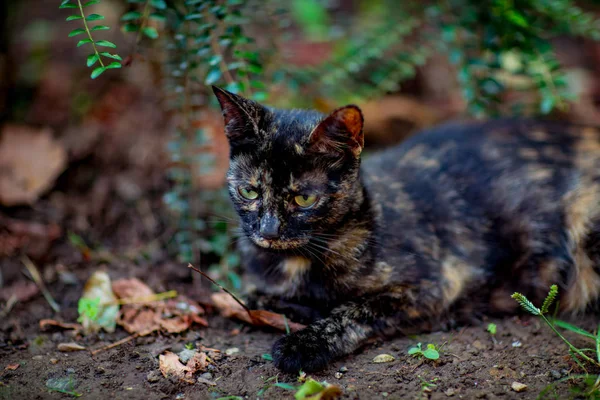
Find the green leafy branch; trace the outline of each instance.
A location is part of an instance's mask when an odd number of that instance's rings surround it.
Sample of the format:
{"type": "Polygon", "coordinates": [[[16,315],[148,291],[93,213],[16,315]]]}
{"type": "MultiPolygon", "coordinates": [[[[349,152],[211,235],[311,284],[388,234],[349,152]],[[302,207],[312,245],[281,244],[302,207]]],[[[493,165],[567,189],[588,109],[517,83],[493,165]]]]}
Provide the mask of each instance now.
{"type": "Polygon", "coordinates": [[[115,44],[106,40],[94,40],[91,32],[109,30],[110,28],[105,25],[97,25],[90,28],[88,22],[103,20],[105,17],[99,14],[93,13],[86,16],[84,10],[85,7],[100,3],[100,0],[90,0],[84,3],[80,0],[77,0],[77,4],[70,3],[70,0],[63,0],[58,8],[65,9],[79,9],[79,14],[67,16],[66,21],[82,20],[84,28],[75,28],[69,33],[68,37],[74,37],[82,34],[86,34],[87,38],[79,40],[76,47],[80,47],[87,44],[91,44],[94,52],[87,57],[87,67],[93,67],[97,62],[100,65],[94,69],[91,74],[91,78],[95,79],[108,69],[114,69],[121,68],[121,56],[104,51],[99,51],[98,47],[117,48],[115,44]],[[113,60],[117,60],[106,64],[102,57],[113,60]]]}

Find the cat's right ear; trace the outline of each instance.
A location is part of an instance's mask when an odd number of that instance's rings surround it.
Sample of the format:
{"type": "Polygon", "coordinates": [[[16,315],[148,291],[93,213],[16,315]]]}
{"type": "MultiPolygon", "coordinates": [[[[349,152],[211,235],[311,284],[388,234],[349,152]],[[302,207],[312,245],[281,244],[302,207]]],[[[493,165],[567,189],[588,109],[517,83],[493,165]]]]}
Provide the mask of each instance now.
{"type": "Polygon", "coordinates": [[[225,132],[231,146],[254,141],[258,134],[258,125],[264,116],[265,110],[261,105],[253,101],[220,88],[216,86],[212,86],[213,91],[219,102],[221,107],[225,125],[225,132]]]}

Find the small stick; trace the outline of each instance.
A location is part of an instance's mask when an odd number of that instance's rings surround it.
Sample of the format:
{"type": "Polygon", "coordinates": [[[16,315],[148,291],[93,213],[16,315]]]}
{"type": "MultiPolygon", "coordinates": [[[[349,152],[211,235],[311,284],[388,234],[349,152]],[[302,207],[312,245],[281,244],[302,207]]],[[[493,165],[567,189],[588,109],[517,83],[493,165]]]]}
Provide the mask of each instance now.
{"type": "Polygon", "coordinates": [[[114,304],[123,305],[141,303],[146,303],[164,300],[167,299],[177,297],[178,294],[176,290],[169,291],[156,294],[150,296],[134,297],[120,299],[115,302],[111,302],[110,304],[114,304]]]}
{"type": "Polygon", "coordinates": [[[51,307],[55,312],[60,312],[60,307],[53,298],[49,291],[48,291],[38,270],[34,263],[26,256],[22,256],[22,262],[25,266],[29,272],[33,280],[36,284],[51,307]]]}
{"type": "Polygon", "coordinates": [[[239,304],[240,304],[248,314],[253,321],[254,319],[251,313],[250,309],[238,298],[231,292],[227,289],[218,283],[206,274],[197,268],[195,267],[190,263],[189,262],[188,267],[199,273],[205,278],[215,285],[228,294],[239,304]]]}
{"type": "MultiPolygon", "coordinates": [[[[134,334],[126,337],[122,339],[110,344],[95,350],[91,351],[91,355],[93,356],[101,352],[121,345],[130,341],[139,336],[144,336],[140,333],[136,333],[134,334]]],[[[148,334],[145,331],[144,334],[148,334]]]]}

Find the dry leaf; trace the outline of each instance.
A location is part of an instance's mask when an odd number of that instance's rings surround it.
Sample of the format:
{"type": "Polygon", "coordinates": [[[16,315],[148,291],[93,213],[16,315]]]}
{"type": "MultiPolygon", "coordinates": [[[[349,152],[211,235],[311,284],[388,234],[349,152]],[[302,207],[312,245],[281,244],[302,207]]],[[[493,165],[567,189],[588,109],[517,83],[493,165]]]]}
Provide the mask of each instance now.
{"type": "Polygon", "coordinates": [[[177,354],[173,353],[169,351],[166,351],[165,354],[159,356],[159,367],[162,374],[165,378],[170,378],[172,377],[192,384],[195,382],[186,378],[186,373],[189,372],[189,368],[181,363],[177,354]]]}
{"type": "Polygon", "coordinates": [[[62,352],[68,352],[81,351],[86,349],[85,347],[73,342],[69,342],[71,343],[61,343],[57,345],[57,349],[62,352]]]}
{"type": "Polygon", "coordinates": [[[3,129],[0,138],[0,186],[0,204],[10,206],[33,203],[38,197],[51,187],[58,176],[65,168],[67,159],[66,152],[61,145],[56,142],[52,136],[52,132],[48,129],[40,130],[25,126],[7,125],[3,129]]]}
{"type": "Polygon", "coordinates": [[[202,352],[196,352],[192,358],[190,358],[186,364],[186,368],[189,370],[186,373],[186,377],[189,379],[193,379],[193,374],[199,371],[205,371],[208,365],[207,358],[206,354],[202,352]]]}
{"type": "Polygon", "coordinates": [[[10,364],[5,367],[5,370],[11,370],[13,371],[19,368],[20,366],[20,364],[16,363],[14,364],[10,364]]]}
{"type": "MultiPolygon", "coordinates": [[[[275,328],[286,332],[286,321],[284,315],[264,310],[250,310],[250,314],[227,293],[219,292],[221,293],[214,293],[211,297],[215,307],[218,308],[222,315],[228,318],[233,317],[256,326],[266,326],[275,328]]],[[[306,328],[304,325],[287,320],[290,331],[294,332],[306,328]]]]}
{"type": "Polygon", "coordinates": [[[114,281],[112,285],[112,289],[115,295],[121,299],[127,298],[128,299],[134,299],[138,298],[143,299],[155,295],[155,292],[144,283],[136,278],[129,278],[125,279],[121,279],[114,281]]]}
{"type": "Polygon", "coordinates": [[[130,334],[155,331],[159,329],[161,325],[157,322],[159,319],[155,310],[149,309],[139,309],[135,307],[128,306],[124,306],[116,322],[125,329],[130,334]]]}
{"type": "Polygon", "coordinates": [[[134,302],[124,305],[116,322],[122,326],[131,334],[136,333],[160,330],[170,333],[181,333],[188,329],[195,323],[204,326],[208,326],[207,321],[199,316],[205,312],[200,305],[183,296],[171,299],[157,301],[155,292],[137,278],[115,280],[112,286],[115,293],[119,298],[134,302]]]}
{"type": "Polygon", "coordinates": [[[112,290],[110,278],[106,272],[102,271],[96,271],[85,284],[82,296],[80,301],[87,300],[91,303],[96,304],[90,308],[94,308],[95,315],[93,317],[85,313],[81,314],[78,320],[82,325],[86,333],[94,333],[102,329],[108,332],[115,332],[116,324],[119,308],[116,298],[112,290]]]}
{"type": "Polygon", "coordinates": [[[75,323],[66,323],[59,321],[51,319],[44,319],[39,321],[40,330],[44,331],[48,331],[56,328],[70,330],[78,330],[82,329],[82,325],[75,323]]]}

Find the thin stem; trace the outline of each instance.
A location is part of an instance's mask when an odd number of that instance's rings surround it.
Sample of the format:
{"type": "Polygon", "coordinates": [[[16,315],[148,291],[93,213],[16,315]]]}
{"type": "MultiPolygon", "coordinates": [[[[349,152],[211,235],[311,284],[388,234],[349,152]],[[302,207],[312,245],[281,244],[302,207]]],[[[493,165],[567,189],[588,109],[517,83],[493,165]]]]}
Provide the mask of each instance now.
{"type": "Polygon", "coordinates": [[[81,1],[82,0],[77,0],[77,1],[81,16],[82,16],[83,20],[84,27],[89,39],[91,40],[91,43],[98,60],[101,66],[101,67],[105,68],[105,66],[102,61],[101,57],[97,48],[95,42],[92,37],[91,32],[88,26],[86,18],[81,1]]]}
{"type": "Polygon", "coordinates": [[[570,343],[553,325],[544,315],[540,313],[539,315],[554,332],[567,344],[571,351],[572,351],[584,359],[592,364],[596,365],[600,365],[600,363],[597,362],[591,358],[586,355],[581,351],[570,343]]]}

